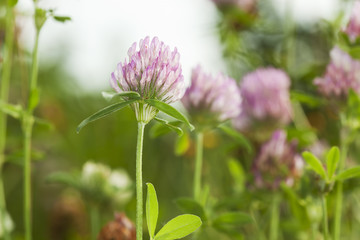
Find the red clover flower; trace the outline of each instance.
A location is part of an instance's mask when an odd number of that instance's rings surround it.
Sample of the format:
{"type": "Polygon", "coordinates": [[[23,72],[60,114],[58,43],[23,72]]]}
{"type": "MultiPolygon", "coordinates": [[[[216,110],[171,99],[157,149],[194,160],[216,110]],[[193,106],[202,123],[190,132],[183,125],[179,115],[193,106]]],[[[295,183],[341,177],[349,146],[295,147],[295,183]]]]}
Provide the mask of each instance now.
{"type": "Polygon", "coordinates": [[[360,61],[355,60],[351,58],[351,56],[337,47],[336,47],[331,50],[330,55],[331,59],[330,63],[327,67],[325,75],[323,77],[314,79],[314,83],[322,94],[327,97],[337,97],[339,98],[347,96],[349,90],[352,89],[356,92],[360,94],[360,61]]]}
{"type": "Polygon", "coordinates": [[[240,130],[247,130],[255,124],[265,124],[269,123],[275,126],[284,125],[288,124],[292,118],[292,110],[289,93],[290,83],[290,79],[284,71],[273,68],[262,68],[248,74],[244,77],[240,87],[242,102],[242,112],[233,122],[235,127],[240,130]]]}
{"type": "MultiPolygon", "coordinates": [[[[185,84],[181,66],[179,62],[180,56],[176,48],[171,52],[170,47],[161,42],[155,36],[150,43],[150,38],[146,37],[145,39],[141,39],[139,45],[139,50],[137,50],[137,44],[135,41],[128,51],[129,60],[118,64],[116,70],[111,74],[110,83],[113,89],[118,92],[129,91],[133,91],[139,93],[142,99],[156,99],[169,104],[182,98],[185,91],[185,84]]],[[[137,102],[132,104],[137,120],[147,123],[157,115],[158,110],[144,103],[137,102]]]]}
{"type": "Polygon", "coordinates": [[[211,127],[229,119],[236,117],[240,112],[241,99],[239,90],[235,80],[221,73],[214,77],[211,75],[204,72],[200,65],[192,70],[191,85],[186,91],[184,97],[182,98],[182,102],[192,117],[195,123],[196,124],[201,125],[197,127],[211,127]]]}
{"type": "Polygon", "coordinates": [[[358,36],[359,38],[360,34],[360,1],[356,1],[354,4],[350,18],[349,22],[348,22],[347,26],[344,31],[347,35],[348,34],[351,41],[355,41],[358,36]]]}
{"type": "Polygon", "coordinates": [[[271,189],[275,189],[279,187],[280,183],[283,182],[289,186],[293,185],[296,178],[300,177],[304,166],[304,162],[300,155],[296,151],[296,142],[293,141],[289,143],[286,138],[286,132],[279,130],[273,133],[272,138],[261,146],[261,149],[253,164],[253,172],[255,176],[255,182],[256,186],[261,188],[266,187],[271,189]]]}

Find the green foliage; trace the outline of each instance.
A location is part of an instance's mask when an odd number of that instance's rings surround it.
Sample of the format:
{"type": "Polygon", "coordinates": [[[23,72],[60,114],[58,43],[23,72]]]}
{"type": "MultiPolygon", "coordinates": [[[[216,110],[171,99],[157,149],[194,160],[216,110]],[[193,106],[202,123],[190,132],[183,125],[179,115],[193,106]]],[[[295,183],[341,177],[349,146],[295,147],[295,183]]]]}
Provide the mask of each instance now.
{"type": "Polygon", "coordinates": [[[333,179],[332,178],[336,170],[338,163],[340,159],[340,153],[339,148],[335,146],[336,147],[332,147],[329,152],[328,152],[326,156],[327,172],[329,179],[333,179]]]}
{"type": "Polygon", "coordinates": [[[188,214],[183,214],[185,215],[180,215],[174,218],[164,225],[161,229],[156,235],[154,239],[155,240],[168,240],[179,239],[184,237],[190,234],[200,227],[202,223],[200,218],[194,215],[188,214]]]}
{"type": "Polygon", "coordinates": [[[179,127],[178,127],[175,125],[180,123],[178,122],[170,122],[164,119],[163,119],[156,117],[153,119],[159,122],[163,125],[170,129],[171,130],[176,132],[179,136],[183,135],[183,130],[179,127]]]}
{"type": "Polygon", "coordinates": [[[180,198],[175,201],[177,205],[182,212],[186,212],[200,217],[203,222],[207,221],[207,218],[204,207],[196,201],[190,198],[180,198]]]}
{"type": "Polygon", "coordinates": [[[345,170],[341,172],[336,176],[336,180],[340,181],[344,181],[351,178],[360,177],[360,166],[356,166],[345,170]]]}
{"type": "Polygon", "coordinates": [[[30,111],[32,111],[36,108],[39,103],[40,99],[39,89],[37,88],[36,88],[32,90],[30,96],[31,96],[29,100],[29,107],[28,107],[30,111]]]}
{"type": "Polygon", "coordinates": [[[290,96],[292,101],[296,101],[300,103],[306,104],[308,106],[312,108],[315,108],[320,106],[324,104],[324,100],[318,97],[313,96],[307,93],[302,92],[293,90],[293,91],[290,92],[290,96]]]}
{"type": "Polygon", "coordinates": [[[213,227],[219,231],[227,234],[230,236],[237,238],[241,236],[239,232],[239,227],[243,226],[243,225],[251,223],[253,221],[251,217],[248,215],[244,213],[240,212],[227,212],[229,213],[224,213],[217,217],[213,222],[213,227]]]}
{"type": "Polygon", "coordinates": [[[328,177],[323,166],[321,162],[316,156],[309,152],[303,152],[302,156],[311,169],[317,173],[319,175],[320,175],[323,180],[327,181],[328,179],[328,177]]]}
{"type": "Polygon", "coordinates": [[[186,116],[185,116],[173,107],[170,105],[161,101],[154,99],[144,99],[144,102],[154,107],[168,115],[180,121],[185,123],[190,129],[191,131],[194,130],[194,126],[190,123],[186,116]]]}
{"type": "Polygon", "coordinates": [[[309,165],[310,168],[323,178],[322,179],[328,183],[331,183],[335,181],[344,181],[351,178],[360,177],[360,166],[353,167],[342,171],[335,175],[338,165],[339,160],[340,162],[340,153],[339,148],[335,146],[328,151],[326,155],[326,159],[327,173],[324,169],[320,160],[313,155],[312,153],[308,152],[303,152],[303,156],[305,160],[309,165]]]}
{"type": "Polygon", "coordinates": [[[128,91],[117,93],[113,92],[109,92],[103,91],[102,94],[103,98],[108,101],[115,100],[129,100],[127,99],[135,100],[139,100],[140,98],[140,94],[136,92],[132,91],[128,91]]]}
{"type": "Polygon", "coordinates": [[[190,140],[188,135],[189,134],[185,133],[184,134],[178,137],[175,143],[175,155],[180,156],[186,153],[186,152],[189,148],[190,144],[190,140]]]}
{"type": "Polygon", "coordinates": [[[247,138],[239,132],[223,124],[221,125],[219,125],[219,129],[220,129],[234,140],[241,146],[245,148],[248,152],[249,154],[253,153],[254,150],[251,144],[247,138]]]}
{"type": "Polygon", "coordinates": [[[55,20],[62,23],[69,21],[71,21],[71,17],[65,16],[53,16],[54,20],[55,20]]]}
{"type": "Polygon", "coordinates": [[[17,4],[18,0],[7,0],[8,5],[9,7],[13,7],[17,4]]]}
{"type": "Polygon", "coordinates": [[[246,176],[243,168],[241,164],[235,159],[230,159],[226,162],[228,163],[228,168],[230,173],[233,178],[234,182],[235,190],[237,193],[240,193],[244,191],[245,187],[246,176]]]}
{"type": "Polygon", "coordinates": [[[347,105],[346,106],[344,119],[342,119],[342,120],[346,126],[347,126],[351,129],[355,130],[359,128],[360,128],[360,98],[357,93],[350,89],[348,93],[347,105]]]}
{"type": "Polygon", "coordinates": [[[159,210],[157,197],[156,192],[154,186],[150,183],[146,183],[148,191],[147,190],[146,210],[146,217],[148,229],[149,231],[150,239],[154,239],[157,222],[158,216],[158,212],[159,210]]]}
{"type": "Polygon", "coordinates": [[[0,101],[0,111],[1,111],[13,117],[13,118],[20,119],[22,117],[23,113],[23,107],[22,109],[21,105],[16,105],[5,103],[1,100],[0,101]]]}
{"type": "Polygon", "coordinates": [[[106,107],[98,111],[82,121],[78,126],[77,129],[77,133],[79,133],[82,128],[91,122],[92,122],[107,116],[135,102],[137,100],[128,100],[128,101],[116,103],[106,107]]]}
{"type": "Polygon", "coordinates": [[[201,219],[197,216],[190,214],[186,214],[175,217],[163,226],[158,233],[154,237],[158,215],[158,203],[155,188],[151,183],[147,183],[148,191],[147,199],[146,204],[146,217],[149,231],[150,239],[153,240],[170,240],[179,239],[184,237],[190,234],[200,227],[202,223],[201,219]]]}
{"type": "Polygon", "coordinates": [[[39,8],[36,8],[35,11],[35,24],[37,31],[41,31],[40,30],[43,26],[47,19],[47,11],[43,9],[39,8]]]}

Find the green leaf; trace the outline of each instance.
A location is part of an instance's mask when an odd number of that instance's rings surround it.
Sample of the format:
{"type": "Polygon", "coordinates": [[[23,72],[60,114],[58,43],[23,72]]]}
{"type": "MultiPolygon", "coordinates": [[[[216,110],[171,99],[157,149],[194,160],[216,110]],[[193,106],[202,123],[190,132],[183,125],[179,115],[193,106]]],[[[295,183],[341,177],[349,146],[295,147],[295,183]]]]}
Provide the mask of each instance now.
{"type": "Polygon", "coordinates": [[[132,91],[126,91],[118,93],[110,92],[103,91],[102,94],[103,98],[108,101],[110,101],[116,99],[122,99],[126,100],[130,99],[139,100],[141,97],[139,93],[132,91]],[[124,99],[124,97],[128,98],[129,99],[124,99]]]}
{"type": "Polygon", "coordinates": [[[193,215],[199,216],[202,220],[203,222],[207,220],[207,219],[204,208],[196,201],[190,198],[180,198],[175,201],[180,210],[186,213],[195,214],[193,215]]]}
{"type": "Polygon", "coordinates": [[[42,27],[46,21],[47,19],[47,11],[43,9],[39,8],[36,8],[35,11],[35,25],[37,30],[39,31],[42,27]]]}
{"type": "Polygon", "coordinates": [[[4,102],[0,100],[0,111],[1,111],[13,117],[14,118],[18,119],[22,117],[23,111],[22,107],[20,105],[16,105],[5,103],[4,102]]]}
{"type": "Polygon", "coordinates": [[[81,129],[89,123],[104,117],[125,107],[136,101],[137,100],[130,100],[128,101],[122,102],[113,104],[102,109],[85,119],[78,125],[77,129],[77,133],[79,133],[81,129]]]}
{"type": "Polygon", "coordinates": [[[175,118],[182,122],[183,122],[189,127],[191,131],[195,129],[194,127],[185,116],[173,107],[170,105],[161,101],[154,99],[145,99],[144,102],[154,107],[170,116],[175,118]]]}
{"type": "Polygon", "coordinates": [[[304,159],[310,167],[313,170],[323,178],[321,179],[327,180],[327,175],[324,169],[320,160],[315,156],[312,153],[305,151],[302,155],[304,159]]]}
{"type": "Polygon", "coordinates": [[[166,120],[155,117],[154,119],[159,122],[166,126],[170,129],[176,132],[179,136],[183,135],[183,130],[181,128],[174,125],[168,121],[166,120]]]}
{"type": "Polygon", "coordinates": [[[350,48],[349,52],[348,52],[351,57],[358,60],[360,59],[360,47],[354,47],[350,48]]]}
{"type": "Polygon", "coordinates": [[[147,187],[148,191],[147,190],[146,210],[146,217],[148,229],[150,237],[150,239],[153,239],[154,237],[157,223],[158,215],[158,202],[156,192],[154,187],[151,183],[147,183],[147,187]]]}
{"type": "Polygon", "coordinates": [[[152,125],[150,129],[149,134],[151,138],[157,138],[157,137],[165,135],[171,132],[172,132],[172,130],[166,126],[162,124],[158,123],[152,125]]]}
{"type": "Polygon", "coordinates": [[[228,162],[228,168],[231,175],[233,179],[234,187],[237,193],[240,193],[244,191],[245,187],[246,176],[243,168],[241,164],[235,159],[230,159],[228,162]]]}
{"type": "Polygon", "coordinates": [[[185,215],[180,215],[174,218],[164,225],[162,229],[157,233],[154,239],[155,240],[170,240],[179,239],[184,237],[190,234],[200,227],[202,223],[200,218],[197,216],[189,214],[183,214],[185,215]]]}
{"type": "Polygon", "coordinates": [[[39,90],[37,89],[33,89],[31,92],[31,96],[29,102],[29,108],[30,110],[34,110],[38,104],[40,99],[39,98],[39,90]]]}
{"type": "Polygon", "coordinates": [[[53,123],[45,119],[35,117],[34,119],[36,124],[37,124],[44,127],[48,128],[49,130],[53,130],[54,128],[54,127],[53,123]]]}
{"type": "Polygon", "coordinates": [[[339,181],[343,181],[348,179],[356,177],[360,177],[360,166],[356,166],[358,167],[353,167],[343,171],[337,175],[335,179],[339,181]]]}
{"type": "Polygon", "coordinates": [[[245,136],[244,136],[240,133],[232,128],[229,127],[225,125],[219,125],[218,127],[225,133],[232,138],[238,143],[246,149],[249,154],[253,153],[253,148],[251,144],[246,138],[245,136]]]}
{"type": "Polygon", "coordinates": [[[66,172],[56,172],[51,174],[46,178],[46,180],[47,182],[52,183],[58,183],[63,184],[67,186],[73,187],[79,190],[81,189],[78,177],[66,172]]]}
{"type": "Polygon", "coordinates": [[[8,5],[9,7],[13,7],[17,4],[18,0],[8,0],[8,5]]]}
{"type": "Polygon", "coordinates": [[[213,222],[214,225],[220,225],[225,224],[241,226],[241,225],[251,223],[253,220],[250,215],[247,214],[242,212],[227,212],[229,213],[225,213],[216,218],[213,222]]]}
{"type": "Polygon", "coordinates": [[[338,162],[339,162],[340,156],[339,148],[335,146],[334,148],[333,146],[327,154],[326,157],[327,167],[327,171],[329,179],[331,180],[336,170],[338,162]]]}
{"type": "Polygon", "coordinates": [[[187,133],[184,133],[184,134],[180,136],[176,139],[175,146],[175,155],[179,156],[184,155],[189,148],[190,146],[190,142],[189,137],[187,133]]]}
{"type": "Polygon", "coordinates": [[[67,21],[71,21],[71,17],[65,16],[53,16],[54,20],[59,21],[57,22],[62,22],[63,23],[67,21]]]}
{"type": "Polygon", "coordinates": [[[317,107],[323,104],[324,101],[321,98],[310,95],[307,93],[296,91],[292,91],[291,90],[290,95],[292,101],[296,101],[305,104],[310,107],[313,108],[317,107]]]}

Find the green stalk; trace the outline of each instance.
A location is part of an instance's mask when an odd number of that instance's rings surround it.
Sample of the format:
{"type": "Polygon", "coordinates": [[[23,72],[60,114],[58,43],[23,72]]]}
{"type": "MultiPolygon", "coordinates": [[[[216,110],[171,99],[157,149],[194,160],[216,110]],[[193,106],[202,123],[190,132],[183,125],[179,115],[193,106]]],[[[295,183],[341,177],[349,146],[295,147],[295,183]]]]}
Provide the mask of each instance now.
{"type": "Polygon", "coordinates": [[[279,207],[280,197],[278,194],[274,193],[275,194],[273,197],[271,207],[271,211],[270,230],[270,235],[269,233],[270,238],[268,239],[273,240],[278,240],[278,236],[279,220],[280,216],[279,211],[280,210],[279,207]]]}
{"type": "Polygon", "coordinates": [[[39,96],[35,96],[37,88],[38,64],[38,48],[39,36],[40,30],[37,30],[36,35],[34,47],[32,57],[32,73],[31,75],[30,86],[28,104],[26,113],[24,113],[23,120],[24,144],[24,214],[25,236],[25,240],[32,240],[32,232],[31,209],[31,148],[32,130],[34,121],[33,112],[33,108],[34,98],[37,98],[39,96]]]}
{"type": "Polygon", "coordinates": [[[144,131],[146,123],[139,121],[138,124],[137,146],[136,151],[136,240],[142,240],[143,229],[143,199],[142,178],[142,159],[143,145],[144,131]]]}
{"type": "MultiPolygon", "coordinates": [[[[11,7],[7,5],[6,14],[6,24],[4,56],[3,70],[2,71],[0,93],[0,100],[4,103],[8,102],[9,91],[11,71],[14,34],[14,20],[13,11],[11,7]]],[[[5,220],[6,210],[6,201],[4,188],[3,183],[2,168],[5,161],[5,146],[6,142],[7,122],[7,118],[6,114],[0,111],[0,196],[0,218],[5,220]]],[[[7,230],[5,226],[5,221],[1,221],[1,226],[3,230],[4,240],[10,240],[10,234],[7,230]]]]}
{"type": "Polygon", "coordinates": [[[324,236],[324,240],[328,240],[329,238],[328,224],[328,220],[327,207],[326,197],[324,194],[322,197],[322,201],[323,217],[323,228],[324,236]]]}
{"type": "Polygon", "coordinates": [[[91,205],[90,207],[90,211],[91,229],[91,240],[96,240],[100,229],[99,228],[100,224],[99,219],[100,219],[99,215],[99,211],[98,206],[94,205],[91,205]]]}
{"type": "Polygon", "coordinates": [[[196,135],[196,153],[195,166],[194,183],[194,187],[193,191],[194,197],[195,200],[200,201],[201,183],[202,164],[203,152],[203,133],[201,132],[197,132],[196,135]]]}
{"type": "MultiPolygon", "coordinates": [[[[340,240],[341,232],[341,220],[342,212],[343,192],[343,182],[339,181],[336,186],[336,197],[334,219],[335,219],[334,226],[334,235],[333,239],[336,240],[340,240]]],[[[344,168],[347,155],[348,147],[346,140],[346,136],[344,136],[344,132],[341,132],[341,143],[340,150],[341,156],[340,158],[338,171],[341,172],[344,168]]]]}

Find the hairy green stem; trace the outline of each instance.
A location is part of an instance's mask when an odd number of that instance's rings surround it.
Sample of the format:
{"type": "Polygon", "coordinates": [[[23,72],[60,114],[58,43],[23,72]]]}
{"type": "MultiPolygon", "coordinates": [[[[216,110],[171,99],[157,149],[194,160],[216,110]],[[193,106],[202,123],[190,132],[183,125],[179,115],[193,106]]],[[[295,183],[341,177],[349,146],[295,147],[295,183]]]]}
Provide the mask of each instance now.
{"type": "Polygon", "coordinates": [[[136,240],[142,240],[143,228],[143,199],[142,178],[142,159],[143,145],[144,131],[146,123],[138,121],[138,126],[137,144],[136,153],[136,240]]]}
{"type": "MultiPolygon", "coordinates": [[[[342,212],[343,192],[343,182],[339,181],[336,186],[336,199],[335,203],[334,224],[334,230],[333,235],[334,233],[333,239],[336,240],[340,240],[341,232],[341,222],[342,212]]],[[[348,145],[345,134],[342,130],[341,135],[341,140],[340,151],[341,155],[339,163],[338,171],[340,172],[344,169],[345,163],[347,157],[348,145]]]]}
{"type": "Polygon", "coordinates": [[[324,194],[322,197],[322,202],[323,218],[323,228],[324,236],[324,240],[328,240],[329,239],[328,222],[327,205],[326,197],[324,194]]]}
{"type": "Polygon", "coordinates": [[[270,230],[269,239],[272,240],[278,240],[278,231],[279,227],[280,211],[279,205],[280,201],[280,197],[278,194],[274,193],[274,194],[271,205],[271,213],[270,226],[270,230]]]}
{"type": "MultiPolygon", "coordinates": [[[[3,103],[7,103],[8,101],[10,82],[11,71],[12,61],[12,57],[14,37],[14,16],[12,7],[7,5],[6,14],[5,44],[4,53],[4,59],[2,72],[1,79],[0,95],[0,99],[3,103]]],[[[6,201],[4,188],[3,183],[2,167],[5,161],[5,147],[6,143],[7,123],[7,117],[4,112],[0,111],[0,220],[3,231],[4,240],[10,240],[10,234],[6,229],[4,220],[6,215],[6,201]]]]}
{"type": "Polygon", "coordinates": [[[25,240],[32,240],[32,225],[31,214],[32,210],[31,203],[31,149],[32,131],[34,120],[33,114],[34,102],[34,98],[38,98],[38,96],[35,96],[37,88],[38,64],[38,49],[39,37],[40,29],[36,33],[35,43],[32,56],[32,70],[30,83],[29,96],[28,101],[27,110],[24,114],[23,119],[24,145],[24,214],[25,236],[25,240]]]}
{"type": "Polygon", "coordinates": [[[91,205],[90,207],[90,211],[91,229],[91,240],[96,240],[100,229],[99,227],[100,225],[100,219],[98,206],[94,205],[91,205]]]}
{"type": "Polygon", "coordinates": [[[200,201],[201,185],[202,166],[203,156],[203,133],[201,132],[197,132],[196,135],[196,154],[195,165],[194,182],[193,187],[194,187],[193,191],[194,197],[195,200],[200,201]]]}

